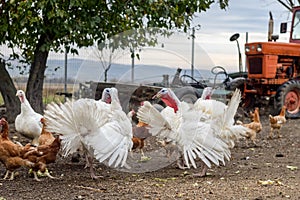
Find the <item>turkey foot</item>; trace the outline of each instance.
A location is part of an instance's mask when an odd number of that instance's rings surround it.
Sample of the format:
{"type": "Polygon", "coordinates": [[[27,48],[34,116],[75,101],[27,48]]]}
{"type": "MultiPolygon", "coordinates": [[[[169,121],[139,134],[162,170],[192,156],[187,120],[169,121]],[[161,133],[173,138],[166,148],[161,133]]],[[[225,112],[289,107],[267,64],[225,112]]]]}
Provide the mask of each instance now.
{"type": "Polygon", "coordinates": [[[194,177],[202,177],[206,176],[206,174],[208,167],[204,164],[203,163],[202,169],[200,173],[193,174],[194,177]]]}

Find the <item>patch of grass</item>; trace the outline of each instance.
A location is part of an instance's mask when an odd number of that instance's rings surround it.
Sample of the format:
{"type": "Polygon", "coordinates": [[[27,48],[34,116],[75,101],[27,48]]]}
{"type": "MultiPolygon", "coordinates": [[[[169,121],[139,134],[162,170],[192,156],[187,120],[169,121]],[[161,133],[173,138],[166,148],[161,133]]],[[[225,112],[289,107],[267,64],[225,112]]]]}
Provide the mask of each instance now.
{"type": "MultiPolygon", "coordinates": [[[[0,105],[3,105],[4,104],[4,100],[1,94],[0,95],[0,105]]],[[[1,200],[1,199],[0,198],[0,200],[1,200]]]]}
{"type": "MultiPolygon", "coordinates": [[[[44,84],[43,95],[43,101],[44,105],[48,105],[46,104],[53,102],[59,103],[57,102],[63,102],[65,101],[64,96],[55,94],[58,92],[64,92],[64,84],[60,83],[55,83],[51,84],[44,84]]],[[[74,86],[73,84],[69,84],[67,87],[67,91],[71,93],[72,93],[74,89],[73,86],[74,86]]],[[[17,86],[17,90],[21,89],[25,91],[25,84],[18,84],[17,86]]],[[[4,104],[4,100],[1,94],[0,95],[0,105],[2,105],[4,104]]],[[[76,88],[75,89],[76,91],[76,88]]]]}

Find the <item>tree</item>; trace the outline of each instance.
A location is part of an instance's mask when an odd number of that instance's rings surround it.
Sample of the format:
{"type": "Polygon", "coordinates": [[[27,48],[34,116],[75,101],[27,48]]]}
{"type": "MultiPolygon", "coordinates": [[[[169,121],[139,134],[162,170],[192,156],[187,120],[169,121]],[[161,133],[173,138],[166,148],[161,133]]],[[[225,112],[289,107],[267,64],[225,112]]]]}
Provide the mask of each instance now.
{"type": "Polygon", "coordinates": [[[0,85],[0,91],[5,103],[6,109],[10,112],[7,112],[8,121],[10,122],[14,121],[15,118],[10,117],[13,116],[15,116],[20,113],[20,102],[16,97],[16,89],[14,86],[13,82],[8,73],[5,67],[5,61],[1,59],[0,60],[0,75],[1,73],[0,80],[1,84],[0,85]]]}
{"type": "MultiPolygon", "coordinates": [[[[20,49],[21,54],[11,54],[13,58],[18,59],[25,64],[29,64],[30,68],[26,91],[26,96],[33,107],[37,112],[42,113],[43,109],[42,94],[44,75],[46,67],[46,62],[50,51],[58,52],[65,48],[69,49],[71,53],[77,53],[76,49],[70,47],[75,45],[79,48],[93,45],[94,41],[102,41],[112,36],[125,31],[143,27],[157,27],[166,29],[181,28],[186,31],[189,26],[195,12],[206,11],[214,1],[210,0],[196,0],[192,1],[188,0],[175,1],[171,0],[164,1],[118,0],[114,1],[110,0],[103,1],[71,0],[67,1],[55,0],[13,0],[9,1],[1,0],[0,7],[0,44],[5,44],[14,49],[20,49]]],[[[228,0],[218,0],[221,9],[225,9],[228,5],[228,0]]]]}
{"type": "Polygon", "coordinates": [[[285,2],[281,0],[277,0],[277,1],[291,12],[292,12],[292,8],[295,6],[299,5],[300,4],[300,0],[296,0],[298,1],[294,0],[294,1],[290,0],[286,0],[285,2]]]}
{"type": "Polygon", "coordinates": [[[95,49],[94,53],[97,58],[101,63],[102,67],[104,71],[104,82],[107,82],[108,71],[110,70],[112,62],[122,56],[122,52],[115,48],[111,46],[112,41],[113,43],[113,38],[110,38],[105,41],[100,43],[99,43],[95,49]]]}

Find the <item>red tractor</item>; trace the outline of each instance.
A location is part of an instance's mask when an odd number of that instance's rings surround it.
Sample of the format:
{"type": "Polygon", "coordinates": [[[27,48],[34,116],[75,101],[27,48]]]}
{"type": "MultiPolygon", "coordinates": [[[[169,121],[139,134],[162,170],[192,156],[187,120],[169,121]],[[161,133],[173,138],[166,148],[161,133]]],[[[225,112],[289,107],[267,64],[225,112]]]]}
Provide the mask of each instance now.
{"type": "MultiPolygon", "coordinates": [[[[289,43],[277,42],[278,37],[271,34],[269,34],[269,42],[254,42],[245,44],[246,63],[247,69],[247,75],[245,78],[241,77],[233,81],[229,84],[231,88],[238,87],[243,91],[243,105],[246,109],[250,109],[256,106],[269,106],[271,114],[278,114],[282,106],[285,105],[287,109],[286,112],[286,117],[292,118],[296,118],[300,117],[300,35],[300,6],[293,9],[293,17],[291,27],[289,43]]],[[[281,23],[281,33],[287,32],[287,23],[281,23]]],[[[271,20],[273,19],[270,13],[271,20]]]]}

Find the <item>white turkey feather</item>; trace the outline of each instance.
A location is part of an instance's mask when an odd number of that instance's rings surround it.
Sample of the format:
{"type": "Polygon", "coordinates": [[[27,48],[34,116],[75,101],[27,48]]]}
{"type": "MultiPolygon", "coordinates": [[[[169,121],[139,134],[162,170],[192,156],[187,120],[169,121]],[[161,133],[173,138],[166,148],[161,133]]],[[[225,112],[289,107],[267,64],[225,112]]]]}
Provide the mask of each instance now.
{"type": "Polygon", "coordinates": [[[95,158],[100,162],[102,162],[107,159],[110,158],[108,164],[110,167],[115,161],[115,167],[120,165],[121,167],[124,166],[125,162],[126,162],[127,154],[131,145],[131,138],[129,133],[127,137],[125,137],[121,134],[120,133],[122,132],[122,128],[117,121],[113,121],[106,123],[104,126],[99,129],[99,134],[91,135],[93,136],[88,136],[85,138],[85,142],[89,145],[93,147],[94,151],[95,158]]]}
{"type": "Polygon", "coordinates": [[[235,144],[234,145],[234,141],[242,137],[245,137],[248,130],[248,128],[244,127],[241,125],[235,125],[234,122],[234,117],[237,111],[240,102],[241,96],[241,92],[237,89],[233,94],[233,95],[222,115],[220,115],[214,118],[212,118],[211,126],[215,133],[221,138],[228,144],[230,148],[233,148],[235,144]]]}
{"type": "Polygon", "coordinates": [[[205,113],[204,118],[215,118],[219,116],[224,114],[224,112],[227,107],[225,103],[212,99],[203,99],[199,98],[194,104],[194,109],[198,110],[199,111],[205,113]]]}
{"type": "MultiPolygon", "coordinates": [[[[182,102],[180,105],[179,113],[177,114],[182,115],[182,123],[179,130],[179,140],[182,146],[188,147],[187,151],[190,151],[189,156],[190,162],[193,157],[193,152],[201,151],[196,154],[198,155],[201,153],[206,158],[218,166],[220,161],[224,162],[224,158],[230,157],[230,152],[227,145],[219,138],[215,134],[211,128],[209,123],[201,122],[200,119],[202,117],[199,112],[188,108],[188,106],[183,106],[186,102],[182,102]]],[[[208,163],[206,160],[202,160],[207,164],[208,163]]],[[[187,165],[188,161],[185,160],[187,165]]],[[[206,166],[210,166],[210,164],[206,166]]]]}
{"type": "Polygon", "coordinates": [[[122,110],[117,95],[117,89],[107,89],[106,92],[110,92],[111,98],[111,104],[91,99],[80,99],[76,101],[69,101],[59,106],[55,104],[50,104],[45,112],[45,117],[48,122],[47,130],[56,132],[61,134],[62,148],[65,156],[69,154],[77,151],[77,149],[83,149],[88,150],[89,154],[94,156],[100,163],[108,159],[108,163],[110,167],[114,162],[114,167],[126,165],[127,156],[132,147],[132,127],[130,121],[122,110]]]}
{"type": "Polygon", "coordinates": [[[163,114],[168,114],[167,110],[165,113],[159,113],[149,102],[145,102],[143,106],[139,109],[137,114],[139,119],[150,126],[150,133],[163,138],[165,137],[173,141],[178,145],[182,152],[184,157],[185,163],[190,168],[190,163],[196,168],[195,158],[199,157],[208,167],[211,167],[211,162],[219,166],[219,161],[224,162],[224,158],[230,158],[230,152],[227,145],[222,140],[212,133],[213,129],[210,129],[210,124],[206,123],[200,121],[201,115],[198,111],[191,109],[190,105],[184,102],[179,103],[179,111],[170,115],[167,119],[163,114]]]}
{"type": "Polygon", "coordinates": [[[83,148],[82,138],[87,134],[92,133],[105,122],[105,116],[107,115],[108,109],[107,105],[103,102],[96,101],[91,99],[82,99],[75,101],[67,101],[66,103],[58,105],[54,103],[48,105],[45,111],[45,117],[48,122],[47,130],[51,132],[61,133],[62,145],[62,149],[64,153],[64,157],[72,153],[75,153],[78,149],[83,148]]]}
{"type": "Polygon", "coordinates": [[[225,113],[224,117],[223,117],[225,120],[224,124],[227,125],[233,125],[234,123],[234,117],[236,113],[240,103],[241,99],[241,93],[239,89],[236,89],[231,98],[228,104],[227,111],[225,113]]]}
{"type": "Polygon", "coordinates": [[[148,101],[145,101],[143,106],[140,107],[138,111],[137,116],[139,119],[141,121],[147,124],[151,125],[151,129],[149,130],[152,135],[155,136],[158,134],[164,135],[168,135],[170,133],[162,133],[166,131],[167,132],[171,131],[171,127],[167,120],[163,117],[161,113],[154,108],[148,101]]]}

